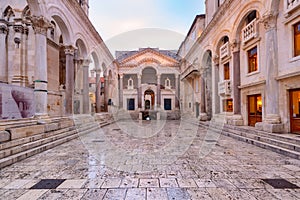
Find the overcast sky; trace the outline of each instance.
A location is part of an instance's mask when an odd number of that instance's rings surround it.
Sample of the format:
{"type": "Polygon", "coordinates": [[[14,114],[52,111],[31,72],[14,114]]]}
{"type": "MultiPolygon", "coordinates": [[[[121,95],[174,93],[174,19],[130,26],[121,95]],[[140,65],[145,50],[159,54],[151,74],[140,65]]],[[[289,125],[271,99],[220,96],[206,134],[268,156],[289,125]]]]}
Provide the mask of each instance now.
{"type": "Polygon", "coordinates": [[[114,50],[132,50],[141,47],[159,47],[163,49],[177,49],[187,33],[196,15],[204,13],[204,0],[90,0],[90,19],[103,39],[111,50],[114,55],[114,50]]]}

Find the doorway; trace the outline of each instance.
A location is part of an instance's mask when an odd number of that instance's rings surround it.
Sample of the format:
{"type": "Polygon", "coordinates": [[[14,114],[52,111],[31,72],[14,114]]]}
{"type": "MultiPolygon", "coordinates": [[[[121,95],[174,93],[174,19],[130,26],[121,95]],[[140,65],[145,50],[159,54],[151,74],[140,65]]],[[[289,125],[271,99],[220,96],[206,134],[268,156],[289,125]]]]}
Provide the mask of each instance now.
{"type": "Polygon", "coordinates": [[[299,133],[300,135],[300,89],[296,89],[298,90],[291,90],[290,93],[290,120],[291,132],[294,133],[299,133]]]}
{"type": "Polygon", "coordinates": [[[258,95],[254,95],[248,96],[248,125],[251,126],[256,126],[254,125],[258,122],[262,122],[262,98],[260,94],[258,95]]]}
{"type": "Polygon", "coordinates": [[[147,90],[146,90],[144,94],[145,110],[152,110],[154,109],[155,97],[155,92],[154,94],[153,90],[149,89],[147,90]]]}

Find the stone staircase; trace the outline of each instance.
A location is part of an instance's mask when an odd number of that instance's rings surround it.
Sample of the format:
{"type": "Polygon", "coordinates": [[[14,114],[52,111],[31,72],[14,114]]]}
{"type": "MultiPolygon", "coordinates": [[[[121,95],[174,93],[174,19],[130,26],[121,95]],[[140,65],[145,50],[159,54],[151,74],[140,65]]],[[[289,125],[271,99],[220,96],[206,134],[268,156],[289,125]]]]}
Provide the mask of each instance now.
{"type": "Polygon", "coordinates": [[[68,118],[69,117],[57,118],[53,118],[42,120],[30,119],[0,121],[0,169],[4,167],[29,157],[79,137],[79,135],[86,134],[96,130],[113,122],[111,116],[107,114],[104,114],[100,116],[94,117],[90,115],[80,115],[68,118]]]}
{"type": "Polygon", "coordinates": [[[210,122],[199,122],[199,125],[208,129],[214,132],[220,133],[227,136],[234,138],[238,140],[252,144],[262,148],[266,149],[288,156],[293,158],[300,159],[300,137],[295,134],[282,134],[270,133],[258,130],[253,127],[245,126],[234,126],[226,124],[222,124],[212,121],[210,122]]]}

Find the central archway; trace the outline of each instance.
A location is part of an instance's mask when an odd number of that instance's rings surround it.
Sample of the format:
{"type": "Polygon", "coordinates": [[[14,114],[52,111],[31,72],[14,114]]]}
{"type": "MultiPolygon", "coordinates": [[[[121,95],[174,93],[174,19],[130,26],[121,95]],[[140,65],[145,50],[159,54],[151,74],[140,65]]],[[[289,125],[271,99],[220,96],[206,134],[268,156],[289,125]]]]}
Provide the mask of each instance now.
{"type": "Polygon", "coordinates": [[[155,101],[155,94],[153,90],[149,89],[145,91],[144,96],[145,106],[145,110],[152,110],[154,109],[155,101]]]}

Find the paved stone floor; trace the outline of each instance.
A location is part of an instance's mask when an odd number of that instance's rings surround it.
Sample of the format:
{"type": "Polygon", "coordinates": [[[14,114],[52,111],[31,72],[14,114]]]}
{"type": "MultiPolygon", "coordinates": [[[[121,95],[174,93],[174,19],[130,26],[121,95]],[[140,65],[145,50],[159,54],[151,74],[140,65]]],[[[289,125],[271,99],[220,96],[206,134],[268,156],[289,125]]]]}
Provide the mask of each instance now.
{"type": "Polygon", "coordinates": [[[153,121],[140,123],[134,122],[119,122],[85,135],[81,135],[79,138],[5,168],[0,171],[0,199],[117,199],[140,199],[155,200],[172,199],[176,200],[191,199],[245,199],[249,200],[256,199],[300,199],[300,189],[275,189],[261,179],[284,179],[300,187],[300,161],[232,139],[225,136],[220,136],[203,128],[180,121],[157,122],[153,121]],[[60,185],[54,189],[29,189],[43,179],[63,179],[60,185]]]}

